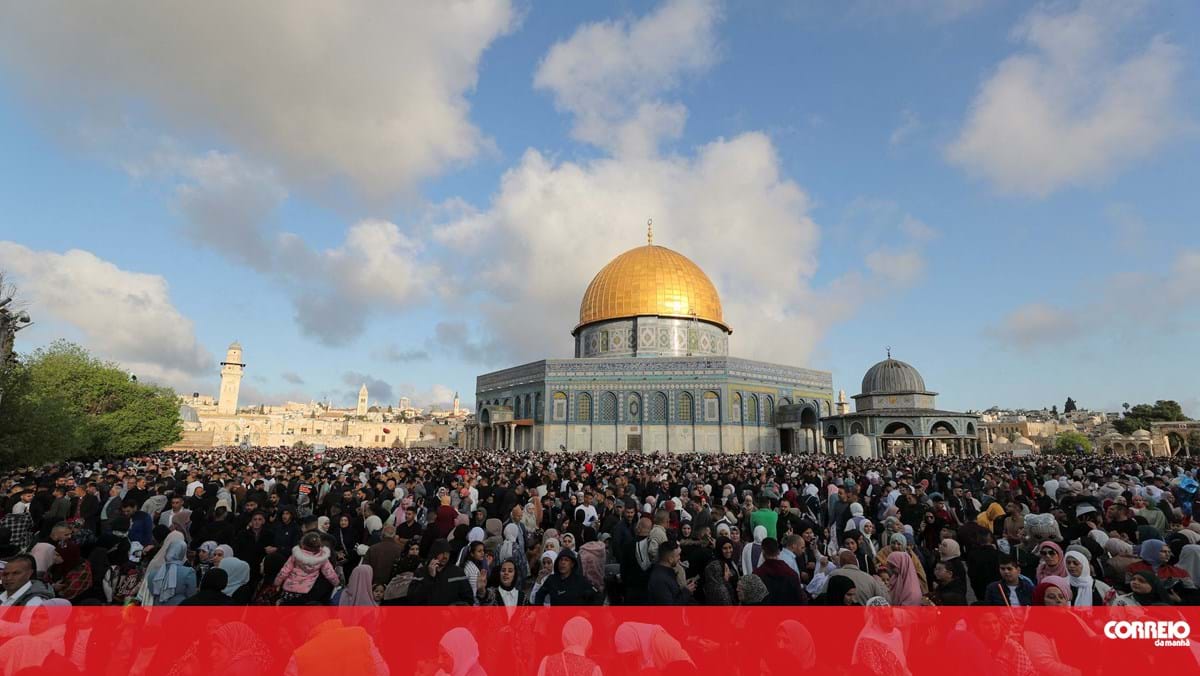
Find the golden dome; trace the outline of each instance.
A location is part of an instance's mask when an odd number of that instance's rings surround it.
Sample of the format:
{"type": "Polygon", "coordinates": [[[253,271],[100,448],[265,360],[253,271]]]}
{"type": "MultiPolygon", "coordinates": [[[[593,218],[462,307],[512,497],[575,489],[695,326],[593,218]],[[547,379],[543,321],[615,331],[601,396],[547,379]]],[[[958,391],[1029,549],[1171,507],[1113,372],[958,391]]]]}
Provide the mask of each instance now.
{"type": "Polygon", "coordinates": [[[625,251],[602,268],[589,285],[581,301],[579,323],[576,328],[599,321],[645,315],[686,318],[694,318],[715,324],[730,333],[724,322],[721,303],[716,288],[706,274],[688,258],[665,247],[650,244],[625,251]]]}

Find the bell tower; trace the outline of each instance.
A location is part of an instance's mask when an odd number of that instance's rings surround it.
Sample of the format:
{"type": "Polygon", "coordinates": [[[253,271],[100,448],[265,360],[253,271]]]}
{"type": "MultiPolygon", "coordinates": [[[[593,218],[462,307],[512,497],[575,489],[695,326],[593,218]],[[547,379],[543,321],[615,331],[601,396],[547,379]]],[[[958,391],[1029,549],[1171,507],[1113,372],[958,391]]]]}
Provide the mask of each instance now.
{"type": "Polygon", "coordinates": [[[368,409],[368,391],[365,383],[363,383],[358,394],[358,397],[356,413],[357,416],[366,416],[368,409]]]}
{"type": "Polygon", "coordinates": [[[218,404],[218,413],[222,415],[233,415],[237,413],[238,398],[240,389],[240,383],[243,376],[245,365],[242,361],[242,347],[236,340],[228,347],[225,360],[221,362],[221,380],[218,404]]]}

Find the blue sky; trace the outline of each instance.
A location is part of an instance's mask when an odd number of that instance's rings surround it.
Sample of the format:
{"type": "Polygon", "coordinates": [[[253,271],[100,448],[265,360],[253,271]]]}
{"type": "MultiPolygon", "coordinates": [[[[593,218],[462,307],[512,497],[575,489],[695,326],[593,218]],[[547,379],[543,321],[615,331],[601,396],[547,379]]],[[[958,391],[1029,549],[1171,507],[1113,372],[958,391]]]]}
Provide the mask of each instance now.
{"type": "Polygon", "coordinates": [[[1199,7],[1192,3],[1075,2],[1032,4],[960,0],[780,4],[725,2],[512,3],[480,0],[424,7],[348,5],[303,7],[86,9],[51,3],[0,9],[0,266],[19,287],[38,323],[20,337],[22,350],[65,336],[179,390],[216,391],[216,363],[234,338],[245,346],[247,400],[323,397],[347,404],[364,380],[377,399],[443,403],[457,389],[469,403],[477,373],[541,357],[569,356],[578,298],[603,262],[643,241],[645,218],[654,217],[657,241],[697,260],[723,293],[735,354],[830,370],[848,395],[889,344],[897,357],[916,365],[947,408],[1061,405],[1068,395],[1093,408],[1172,397],[1200,416],[1194,336],[1200,295],[1197,87],[1199,7]]]}

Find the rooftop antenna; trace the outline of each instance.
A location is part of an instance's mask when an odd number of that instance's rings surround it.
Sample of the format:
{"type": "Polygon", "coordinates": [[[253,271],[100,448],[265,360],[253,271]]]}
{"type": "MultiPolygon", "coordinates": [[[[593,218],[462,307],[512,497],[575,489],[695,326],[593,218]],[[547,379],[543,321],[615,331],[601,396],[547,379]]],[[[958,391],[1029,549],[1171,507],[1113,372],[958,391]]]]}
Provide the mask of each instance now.
{"type": "Polygon", "coordinates": [[[653,221],[651,217],[647,222],[647,237],[648,245],[653,246],[653,229],[652,227],[653,221]]]}

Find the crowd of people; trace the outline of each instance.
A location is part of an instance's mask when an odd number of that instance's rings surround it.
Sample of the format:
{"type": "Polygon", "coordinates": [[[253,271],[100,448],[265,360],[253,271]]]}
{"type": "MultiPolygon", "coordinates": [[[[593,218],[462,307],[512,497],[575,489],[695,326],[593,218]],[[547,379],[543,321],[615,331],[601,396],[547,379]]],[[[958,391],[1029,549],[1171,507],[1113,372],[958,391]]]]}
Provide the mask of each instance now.
{"type": "MultiPolygon", "coordinates": [[[[739,455],[537,454],[475,450],[331,449],[322,454],[283,448],[228,448],[26,468],[1,476],[2,606],[77,605],[205,606],[242,605],[312,606],[449,605],[501,607],[607,605],[1114,606],[1200,605],[1200,522],[1192,521],[1198,465],[1190,459],[1101,456],[852,459],[819,455],[739,455]]],[[[895,642],[867,639],[856,658],[880,670],[897,658],[895,642]]],[[[1019,659],[1063,661],[1049,641],[1027,629],[1019,659]]],[[[0,636],[17,635],[19,621],[2,619],[0,636]]]]}

